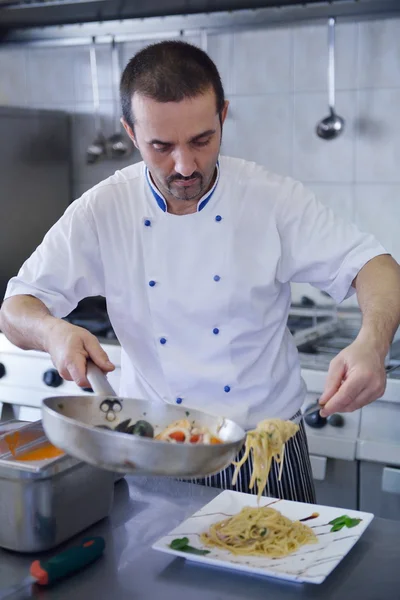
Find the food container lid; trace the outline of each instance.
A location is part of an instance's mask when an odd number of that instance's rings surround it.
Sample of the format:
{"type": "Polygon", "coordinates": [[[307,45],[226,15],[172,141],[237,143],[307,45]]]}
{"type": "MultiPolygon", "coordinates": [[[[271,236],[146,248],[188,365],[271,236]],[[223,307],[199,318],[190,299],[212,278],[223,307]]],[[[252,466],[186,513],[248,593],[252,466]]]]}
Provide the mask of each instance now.
{"type": "Polygon", "coordinates": [[[11,420],[0,422],[0,437],[16,429],[20,428],[29,423],[28,421],[24,421],[15,419],[11,419],[11,420]]]}

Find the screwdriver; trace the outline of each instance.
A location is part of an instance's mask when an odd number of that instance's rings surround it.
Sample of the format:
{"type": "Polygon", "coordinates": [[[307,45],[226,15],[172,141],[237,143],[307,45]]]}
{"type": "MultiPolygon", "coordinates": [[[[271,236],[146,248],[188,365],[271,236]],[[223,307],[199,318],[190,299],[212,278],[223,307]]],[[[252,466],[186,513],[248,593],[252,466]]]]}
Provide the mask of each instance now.
{"type": "Polygon", "coordinates": [[[38,584],[42,586],[48,586],[53,584],[59,580],[73,574],[98,559],[103,553],[105,546],[105,540],[101,537],[90,537],[82,539],[81,544],[70,548],[56,555],[45,561],[37,560],[32,563],[30,567],[30,575],[22,581],[4,592],[0,593],[0,600],[3,600],[15,594],[23,588],[32,584],[38,584]]]}

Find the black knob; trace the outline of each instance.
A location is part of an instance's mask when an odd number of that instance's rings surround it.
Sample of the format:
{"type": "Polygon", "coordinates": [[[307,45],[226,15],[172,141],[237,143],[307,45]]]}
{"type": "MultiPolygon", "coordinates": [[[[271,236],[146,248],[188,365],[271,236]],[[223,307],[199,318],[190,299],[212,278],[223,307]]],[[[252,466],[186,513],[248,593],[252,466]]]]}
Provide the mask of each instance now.
{"type": "MultiPolygon", "coordinates": [[[[319,412],[321,410],[320,409],[317,405],[315,411],[308,414],[304,418],[306,423],[311,427],[316,428],[320,428],[324,427],[327,423],[327,418],[321,416],[319,412]]],[[[308,410],[313,405],[311,405],[305,410],[308,410]]]]}
{"type": "Polygon", "coordinates": [[[90,387],[86,387],[82,388],[83,390],[83,391],[92,393],[95,391],[90,387]]]}
{"type": "Polygon", "coordinates": [[[50,387],[58,387],[63,384],[63,380],[62,378],[56,369],[49,369],[44,373],[43,378],[43,380],[46,385],[50,387]]]}
{"type": "Polygon", "coordinates": [[[6,369],[4,364],[2,363],[0,363],[0,379],[4,377],[6,374],[6,369]]]}
{"type": "Polygon", "coordinates": [[[336,427],[343,427],[345,423],[344,417],[340,414],[338,413],[334,413],[336,414],[330,415],[327,419],[328,422],[331,426],[336,427]]]}

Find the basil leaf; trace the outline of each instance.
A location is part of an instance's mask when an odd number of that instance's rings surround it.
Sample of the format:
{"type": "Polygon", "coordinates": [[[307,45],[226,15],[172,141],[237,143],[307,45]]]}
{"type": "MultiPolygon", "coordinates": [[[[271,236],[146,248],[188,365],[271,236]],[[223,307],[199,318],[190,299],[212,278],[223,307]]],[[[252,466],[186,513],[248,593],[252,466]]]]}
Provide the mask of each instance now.
{"type": "Polygon", "coordinates": [[[352,528],[358,525],[361,521],[361,519],[353,519],[349,518],[346,522],[346,526],[349,528],[352,528]]]}
{"type": "Polygon", "coordinates": [[[330,521],[329,524],[334,525],[341,523],[343,523],[344,524],[349,517],[346,515],[342,515],[330,521]]]}
{"type": "Polygon", "coordinates": [[[200,555],[205,555],[211,552],[207,550],[198,549],[188,545],[182,551],[193,554],[200,555]]]}
{"type": "Polygon", "coordinates": [[[186,536],[183,538],[177,538],[173,540],[170,544],[171,549],[198,555],[205,555],[211,552],[209,551],[200,549],[193,547],[188,544],[189,540],[186,536]]]}
{"type": "Polygon", "coordinates": [[[339,531],[346,525],[343,523],[337,523],[332,527],[330,531],[333,532],[339,531]]]}
{"type": "Polygon", "coordinates": [[[332,526],[331,530],[329,531],[333,532],[338,531],[344,527],[346,527],[350,528],[354,527],[360,523],[362,519],[360,519],[352,518],[347,515],[343,515],[334,519],[329,522],[332,526]]]}
{"type": "Polygon", "coordinates": [[[188,545],[189,539],[186,537],[182,538],[177,538],[171,541],[170,546],[171,548],[176,550],[180,550],[184,548],[188,545]]]}

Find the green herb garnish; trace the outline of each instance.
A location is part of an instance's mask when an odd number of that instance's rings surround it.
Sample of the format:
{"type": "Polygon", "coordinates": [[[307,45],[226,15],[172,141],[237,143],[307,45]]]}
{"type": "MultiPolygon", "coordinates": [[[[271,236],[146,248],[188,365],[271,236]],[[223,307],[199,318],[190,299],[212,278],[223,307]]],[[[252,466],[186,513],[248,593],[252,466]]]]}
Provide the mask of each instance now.
{"type": "Polygon", "coordinates": [[[177,538],[173,540],[170,544],[170,548],[176,550],[193,554],[200,555],[205,555],[211,552],[209,551],[196,548],[189,545],[189,540],[186,536],[182,538],[177,538]]]}
{"type": "Polygon", "coordinates": [[[352,528],[356,526],[360,523],[362,519],[359,519],[351,518],[347,515],[343,515],[341,516],[336,518],[329,522],[330,525],[332,525],[331,532],[335,532],[340,530],[344,527],[352,528]]]}
{"type": "Polygon", "coordinates": [[[260,530],[260,534],[261,536],[265,536],[267,534],[267,530],[268,529],[264,528],[260,530]]]}

